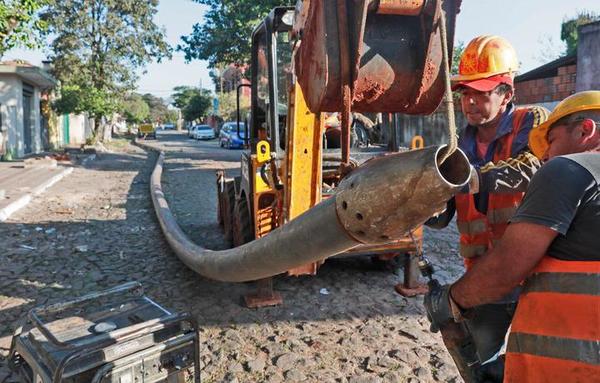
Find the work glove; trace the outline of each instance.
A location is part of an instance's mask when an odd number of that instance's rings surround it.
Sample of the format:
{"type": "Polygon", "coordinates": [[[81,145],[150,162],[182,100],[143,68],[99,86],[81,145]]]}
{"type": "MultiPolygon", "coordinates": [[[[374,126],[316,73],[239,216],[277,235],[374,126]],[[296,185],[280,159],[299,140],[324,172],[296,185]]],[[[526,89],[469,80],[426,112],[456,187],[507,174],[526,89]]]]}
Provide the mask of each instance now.
{"type": "Polygon", "coordinates": [[[440,328],[449,322],[454,320],[451,309],[449,297],[451,285],[440,285],[437,280],[429,281],[429,291],[424,298],[424,304],[427,314],[427,319],[431,322],[430,331],[434,332],[438,332],[440,328]]]}

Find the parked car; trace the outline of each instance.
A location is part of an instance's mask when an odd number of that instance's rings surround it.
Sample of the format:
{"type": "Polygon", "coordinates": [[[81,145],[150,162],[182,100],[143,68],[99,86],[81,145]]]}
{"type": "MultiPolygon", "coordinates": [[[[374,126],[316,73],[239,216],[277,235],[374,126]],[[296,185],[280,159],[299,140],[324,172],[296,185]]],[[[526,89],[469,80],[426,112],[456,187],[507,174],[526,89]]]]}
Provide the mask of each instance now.
{"type": "Polygon", "coordinates": [[[167,123],[162,125],[162,129],[167,130],[175,130],[175,125],[170,123],[167,123]]]}
{"type": "Polygon", "coordinates": [[[237,129],[237,122],[227,122],[222,125],[219,135],[219,142],[220,146],[230,149],[237,148],[243,148],[245,143],[244,139],[245,137],[245,128],[244,123],[240,123],[240,133],[238,136],[237,129]]]}
{"type": "Polygon", "coordinates": [[[188,138],[194,138],[194,135],[195,131],[199,125],[194,125],[189,127],[188,128],[188,138]]]}
{"type": "Polygon", "coordinates": [[[204,140],[202,139],[210,140],[215,138],[215,133],[213,129],[208,125],[196,125],[193,134],[193,138],[197,139],[198,140],[204,140]]]}

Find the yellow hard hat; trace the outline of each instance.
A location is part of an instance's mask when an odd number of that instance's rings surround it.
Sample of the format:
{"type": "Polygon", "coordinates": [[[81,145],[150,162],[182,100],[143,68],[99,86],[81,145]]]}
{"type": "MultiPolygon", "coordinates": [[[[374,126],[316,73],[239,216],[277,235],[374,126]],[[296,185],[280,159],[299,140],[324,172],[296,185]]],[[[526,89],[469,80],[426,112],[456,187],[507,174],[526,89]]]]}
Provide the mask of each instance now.
{"type": "Polygon", "coordinates": [[[459,74],[451,78],[452,82],[467,82],[487,78],[498,75],[505,74],[509,74],[514,77],[514,75],[518,69],[519,64],[515,50],[507,40],[499,36],[491,35],[486,35],[477,37],[470,41],[464,50],[459,63],[459,74]]]}
{"type": "Polygon", "coordinates": [[[532,151],[538,158],[542,158],[549,146],[547,139],[548,132],[554,123],[564,117],[574,113],[589,110],[600,109],[600,91],[594,90],[576,93],[566,98],[557,105],[545,122],[536,127],[532,128],[529,135],[529,146],[532,151]]]}

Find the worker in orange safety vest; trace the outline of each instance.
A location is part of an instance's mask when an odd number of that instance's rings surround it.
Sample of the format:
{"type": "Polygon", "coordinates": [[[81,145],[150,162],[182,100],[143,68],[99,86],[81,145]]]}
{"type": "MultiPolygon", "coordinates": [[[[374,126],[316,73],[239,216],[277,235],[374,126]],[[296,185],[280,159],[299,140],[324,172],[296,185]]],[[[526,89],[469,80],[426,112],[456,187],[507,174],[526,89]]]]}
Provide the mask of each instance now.
{"type": "MultiPolygon", "coordinates": [[[[459,140],[459,146],[467,156],[472,167],[471,181],[468,187],[450,200],[444,213],[429,220],[426,224],[435,228],[442,228],[448,225],[455,213],[460,237],[460,253],[468,270],[484,254],[497,244],[521,201],[530,179],[541,164],[528,148],[528,136],[531,130],[547,119],[548,111],[544,108],[535,106],[517,107],[513,104],[514,78],[519,65],[516,53],[511,44],[502,37],[485,35],[474,38],[466,47],[460,59],[458,75],[452,78],[452,89],[460,94],[461,107],[468,123],[459,140]]],[[[480,375],[482,380],[500,381],[504,365],[495,359],[502,344],[518,299],[518,290],[499,300],[481,307],[475,321],[469,323],[467,332],[474,336],[472,352],[477,355],[467,357],[475,375],[480,375]]]]}
{"type": "Polygon", "coordinates": [[[572,95],[559,103],[546,122],[531,131],[529,141],[530,146],[535,155],[548,160],[533,177],[523,200],[500,241],[477,262],[456,283],[436,289],[426,296],[425,303],[431,323],[440,326],[452,321],[460,323],[472,315],[472,308],[494,301],[505,295],[525,280],[507,342],[504,383],[600,382],[600,91],[586,91],[572,95]]]}

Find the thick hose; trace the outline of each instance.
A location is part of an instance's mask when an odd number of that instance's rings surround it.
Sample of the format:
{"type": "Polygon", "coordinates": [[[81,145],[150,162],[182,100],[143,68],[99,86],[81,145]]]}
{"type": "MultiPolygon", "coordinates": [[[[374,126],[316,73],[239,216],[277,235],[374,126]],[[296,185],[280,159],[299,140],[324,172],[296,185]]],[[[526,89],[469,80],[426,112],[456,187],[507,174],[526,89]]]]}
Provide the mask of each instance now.
{"type": "Polygon", "coordinates": [[[429,147],[424,149],[397,153],[373,159],[360,166],[347,176],[337,189],[336,195],[320,203],[301,215],[263,237],[233,249],[218,251],[211,251],[192,242],[180,228],[167,203],[161,185],[164,153],[160,154],[151,177],[150,190],[157,217],[166,239],[177,256],[190,268],[204,277],[222,281],[240,282],[261,279],[281,273],[296,267],[324,259],[346,251],[362,243],[367,244],[387,243],[401,237],[441,210],[447,201],[468,182],[470,173],[468,161],[462,151],[458,150],[440,167],[436,161],[444,147],[429,147]]]}
{"type": "Polygon", "coordinates": [[[150,185],[151,194],[158,220],[167,241],[180,260],[197,273],[208,278],[222,281],[237,282],[256,280],[279,274],[298,266],[314,262],[356,247],[359,243],[346,234],[338,221],[335,206],[335,199],[326,200],[285,225],[262,238],[232,249],[220,251],[214,251],[201,247],[190,240],[178,225],[168,205],[161,187],[161,178],[165,153],[161,153],[152,174],[150,185]]]}

